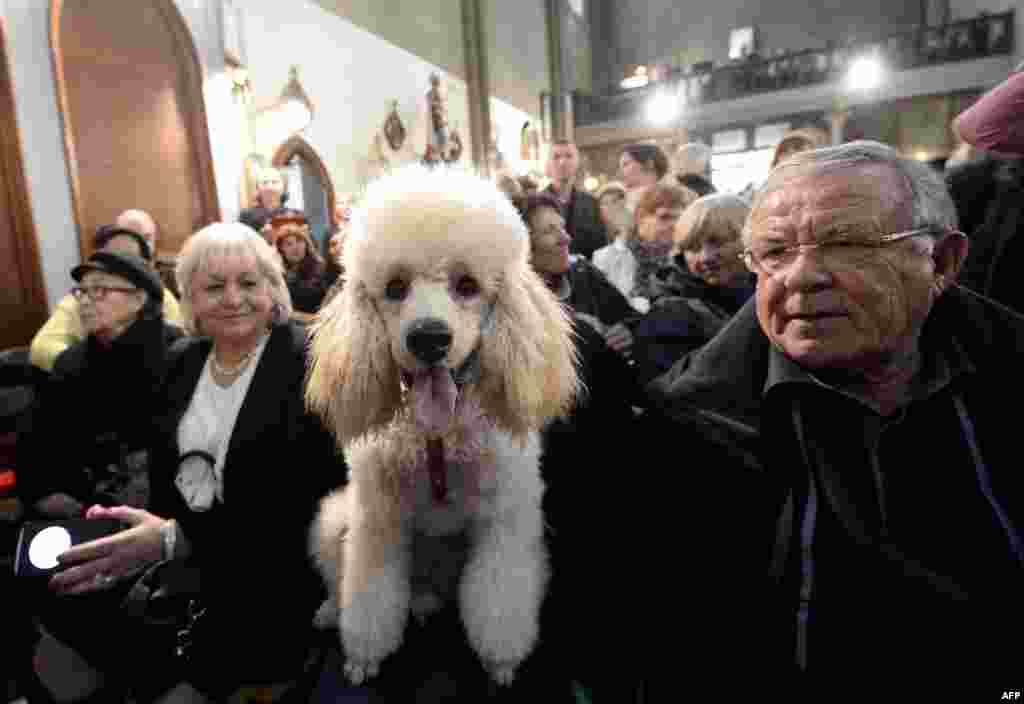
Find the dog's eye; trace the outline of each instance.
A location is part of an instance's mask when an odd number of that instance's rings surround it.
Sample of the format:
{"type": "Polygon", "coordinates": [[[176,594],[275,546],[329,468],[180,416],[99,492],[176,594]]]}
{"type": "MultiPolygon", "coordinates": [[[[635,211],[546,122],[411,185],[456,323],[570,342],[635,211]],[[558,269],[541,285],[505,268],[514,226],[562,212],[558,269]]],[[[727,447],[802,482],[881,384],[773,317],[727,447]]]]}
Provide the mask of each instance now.
{"type": "Polygon", "coordinates": [[[464,275],[457,280],[455,287],[456,293],[461,297],[469,298],[480,294],[480,284],[476,279],[468,275],[464,275]]]}
{"type": "Polygon", "coordinates": [[[408,293],[409,288],[408,283],[401,279],[395,278],[388,282],[385,289],[385,297],[390,300],[395,301],[400,301],[404,299],[408,293]]]}

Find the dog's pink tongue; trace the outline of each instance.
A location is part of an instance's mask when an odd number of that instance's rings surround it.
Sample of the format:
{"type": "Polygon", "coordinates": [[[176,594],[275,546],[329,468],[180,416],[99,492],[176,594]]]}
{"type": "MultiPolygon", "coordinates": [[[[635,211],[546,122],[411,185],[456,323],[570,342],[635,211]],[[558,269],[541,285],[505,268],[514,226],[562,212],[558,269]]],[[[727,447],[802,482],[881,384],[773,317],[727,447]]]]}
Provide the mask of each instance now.
{"type": "Polygon", "coordinates": [[[413,380],[412,391],[415,399],[413,407],[417,423],[429,433],[441,433],[448,429],[454,414],[457,395],[458,391],[450,371],[443,367],[435,367],[427,371],[416,375],[413,380]]]}

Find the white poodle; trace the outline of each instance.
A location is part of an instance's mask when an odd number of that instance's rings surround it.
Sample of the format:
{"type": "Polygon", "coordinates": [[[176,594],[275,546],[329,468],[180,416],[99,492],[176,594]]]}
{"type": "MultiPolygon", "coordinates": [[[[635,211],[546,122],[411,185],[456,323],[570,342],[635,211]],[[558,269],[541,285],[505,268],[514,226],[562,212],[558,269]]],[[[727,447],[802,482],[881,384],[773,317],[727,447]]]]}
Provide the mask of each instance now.
{"type": "Polygon", "coordinates": [[[351,475],[348,486],[324,499],[312,535],[313,551],[332,595],[319,617],[339,626],[348,676],[356,684],[376,674],[381,660],[399,648],[410,609],[420,617],[437,608],[457,586],[461,614],[471,644],[497,683],[508,684],[537,639],[539,611],[548,576],[541,507],[538,432],[547,421],[568,411],[578,390],[571,326],[566,312],[529,265],[529,235],[515,208],[491,182],[469,175],[411,167],[372,184],[353,224],[344,252],[347,281],[341,294],[320,313],[312,331],[312,363],[306,396],[309,406],[324,417],[344,448],[351,475]]]}

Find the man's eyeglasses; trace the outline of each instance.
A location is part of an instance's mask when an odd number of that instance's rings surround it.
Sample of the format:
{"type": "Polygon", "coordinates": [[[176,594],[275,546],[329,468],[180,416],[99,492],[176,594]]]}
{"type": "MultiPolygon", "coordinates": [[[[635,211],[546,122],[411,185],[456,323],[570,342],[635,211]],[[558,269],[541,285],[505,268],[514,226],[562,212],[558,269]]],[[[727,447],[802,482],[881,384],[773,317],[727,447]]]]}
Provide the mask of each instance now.
{"type": "Polygon", "coordinates": [[[94,301],[99,301],[103,300],[112,292],[117,292],[128,293],[138,291],[138,288],[128,287],[102,286],[79,287],[71,288],[71,293],[77,300],[81,301],[88,298],[94,301]]]}
{"type": "Polygon", "coordinates": [[[817,251],[823,264],[829,268],[841,268],[870,259],[881,249],[902,240],[926,234],[933,235],[941,234],[940,229],[933,227],[926,227],[909,231],[891,234],[872,240],[857,238],[835,238],[825,242],[793,245],[767,244],[756,245],[742,251],[738,256],[752,272],[772,276],[788,269],[795,261],[801,251],[813,249],[817,251]]]}

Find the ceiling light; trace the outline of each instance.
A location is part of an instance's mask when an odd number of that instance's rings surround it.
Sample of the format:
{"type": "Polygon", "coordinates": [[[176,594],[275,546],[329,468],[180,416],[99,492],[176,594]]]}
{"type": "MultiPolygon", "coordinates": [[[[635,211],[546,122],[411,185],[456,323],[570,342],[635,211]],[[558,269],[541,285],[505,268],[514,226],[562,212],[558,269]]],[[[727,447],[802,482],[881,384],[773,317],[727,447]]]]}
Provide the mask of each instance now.
{"type": "Polygon", "coordinates": [[[847,91],[859,93],[871,92],[879,87],[883,81],[884,69],[881,59],[875,54],[861,55],[852,61],[847,71],[846,78],[847,91]]]}

